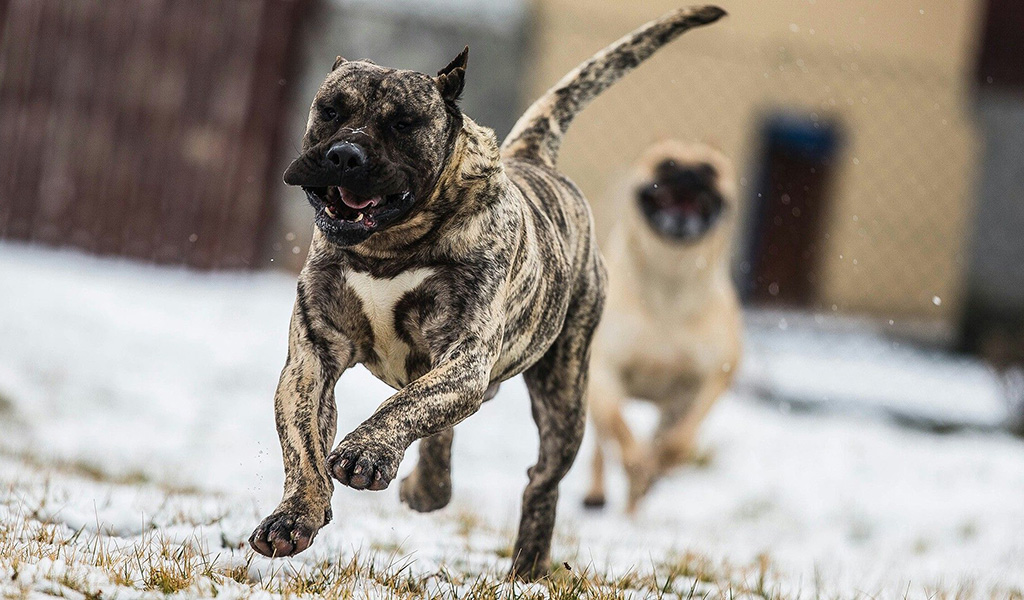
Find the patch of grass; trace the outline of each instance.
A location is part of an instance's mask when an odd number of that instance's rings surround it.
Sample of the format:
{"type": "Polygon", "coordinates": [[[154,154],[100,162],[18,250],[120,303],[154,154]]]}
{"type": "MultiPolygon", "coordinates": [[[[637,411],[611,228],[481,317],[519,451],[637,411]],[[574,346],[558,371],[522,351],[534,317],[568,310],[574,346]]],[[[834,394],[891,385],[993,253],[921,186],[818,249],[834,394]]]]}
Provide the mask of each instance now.
{"type": "MultiPolygon", "coordinates": [[[[459,535],[466,548],[437,571],[424,573],[397,542],[371,542],[370,550],[318,558],[312,553],[290,560],[268,561],[235,544],[216,544],[215,553],[207,547],[208,539],[224,541],[238,532],[213,531],[210,535],[171,539],[164,532],[187,533],[189,523],[198,528],[232,522],[230,509],[219,510],[210,517],[196,517],[173,502],[164,502],[160,509],[170,528],[148,528],[128,537],[116,537],[101,528],[76,530],[44,518],[61,502],[67,489],[54,491],[46,474],[32,474],[27,479],[6,484],[7,499],[0,503],[0,572],[0,598],[27,598],[45,594],[92,599],[115,597],[213,597],[224,592],[232,598],[347,600],[351,598],[382,597],[399,599],[566,600],[581,598],[603,600],[635,598],[705,600],[732,600],[737,599],[788,600],[779,583],[782,579],[766,553],[748,563],[734,564],[691,551],[651,559],[650,564],[638,565],[625,572],[602,571],[593,564],[579,561],[579,541],[574,531],[559,530],[556,547],[566,558],[553,564],[550,576],[536,583],[511,582],[505,577],[512,558],[512,545],[493,548],[493,537],[511,540],[511,532],[490,530],[485,522],[470,511],[455,512],[446,531],[459,535]]],[[[987,590],[964,584],[915,589],[906,596],[955,599],[972,597],[1024,600],[1020,589],[987,590]]],[[[857,592],[836,598],[868,597],[857,592]]],[[[824,587],[816,578],[816,590],[824,587]]]]}
{"type": "Polygon", "coordinates": [[[102,596],[98,590],[94,590],[89,587],[83,574],[67,570],[60,575],[56,580],[57,584],[65,588],[72,590],[81,594],[87,598],[96,598],[102,596]]]}
{"type": "Polygon", "coordinates": [[[969,520],[962,523],[957,530],[959,537],[964,541],[969,541],[977,537],[979,531],[977,523],[972,520],[969,520]]]}
{"type": "Polygon", "coordinates": [[[169,493],[185,495],[195,495],[200,493],[200,489],[190,486],[172,485],[160,482],[155,482],[145,473],[139,470],[134,470],[116,474],[107,472],[97,465],[86,460],[52,459],[46,459],[25,451],[0,448],[0,454],[22,463],[26,466],[40,472],[49,472],[67,476],[76,477],[91,481],[116,485],[133,486],[152,484],[169,493]]]}
{"type": "Polygon", "coordinates": [[[392,540],[380,540],[371,542],[371,548],[375,551],[387,554],[393,554],[397,555],[403,553],[402,547],[400,542],[392,540]]]}
{"type": "Polygon", "coordinates": [[[697,469],[708,469],[713,465],[715,458],[715,451],[711,448],[698,448],[690,458],[688,462],[697,469]]]}
{"type": "Polygon", "coordinates": [[[15,414],[14,405],[13,401],[0,390],[0,417],[7,417],[11,415],[15,414]]]}
{"type": "MultiPolygon", "coordinates": [[[[782,598],[773,587],[767,556],[757,564],[739,570],[696,553],[687,553],[620,575],[598,572],[592,566],[557,562],[549,577],[532,585],[505,579],[511,552],[488,568],[472,567],[472,561],[425,574],[414,572],[411,558],[400,556],[399,546],[355,553],[347,558],[321,560],[317,562],[287,561],[273,562],[269,571],[254,570],[252,551],[230,552],[230,560],[222,562],[219,555],[211,553],[200,537],[172,543],[158,530],[149,529],[130,539],[113,538],[98,531],[72,531],[60,524],[46,523],[32,516],[40,510],[23,509],[15,519],[0,523],[0,570],[16,577],[22,564],[63,564],[65,570],[49,578],[45,574],[16,586],[0,581],[0,596],[23,596],[34,590],[69,590],[90,598],[98,574],[120,589],[164,595],[213,596],[224,586],[233,586],[231,595],[242,598],[269,594],[273,597],[334,600],[378,595],[390,598],[453,600],[457,598],[539,600],[654,598],[702,598],[729,600],[735,597],[755,597],[774,600],[782,598]]],[[[480,520],[462,515],[455,518],[465,535],[475,535],[480,520]]]]}
{"type": "Polygon", "coordinates": [[[456,517],[457,530],[460,537],[467,538],[472,533],[479,530],[481,526],[481,521],[478,515],[468,510],[460,510],[456,517]]]}

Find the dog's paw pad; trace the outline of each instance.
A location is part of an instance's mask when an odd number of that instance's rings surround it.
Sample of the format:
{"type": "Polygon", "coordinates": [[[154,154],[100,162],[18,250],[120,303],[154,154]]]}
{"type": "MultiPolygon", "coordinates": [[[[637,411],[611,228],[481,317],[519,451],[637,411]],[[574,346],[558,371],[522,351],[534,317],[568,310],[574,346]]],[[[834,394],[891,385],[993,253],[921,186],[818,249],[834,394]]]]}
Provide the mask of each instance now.
{"type": "Polygon", "coordinates": [[[401,455],[388,446],[374,442],[343,440],[328,458],[328,468],[334,478],[344,485],[357,489],[382,490],[388,486],[396,474],[401,455]]]}
{"type": "Polygon", "coordinates": [[[255,530],[249,539],[250,546],[257,552],[267,557],[282,557],[295,555],[308,548],[317,532],[316,528],[304,523],[302,519],[288,512],[270,514],[255,530]]]}

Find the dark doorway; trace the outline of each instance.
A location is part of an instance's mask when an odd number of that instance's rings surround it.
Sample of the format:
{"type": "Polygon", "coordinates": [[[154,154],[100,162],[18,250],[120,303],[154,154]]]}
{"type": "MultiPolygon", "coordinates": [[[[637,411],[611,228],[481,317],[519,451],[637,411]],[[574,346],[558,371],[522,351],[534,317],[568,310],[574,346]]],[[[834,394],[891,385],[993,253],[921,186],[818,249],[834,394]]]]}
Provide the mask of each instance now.
{"type": "Polygon", "coordinates": [[[784,114],[767,118],[762,131],[762,149],[755,195],[752,199],[751,240],[748,259],[752,275],[743,285],[746,301],[757,304],[778,304],[790,306],[807,306],[813,301],[817,286],[818,262],[823,240],[822,226],[829,209],[835,168],[834,164],[840,136],[835,123],[798,115],[784,114]]]}
{"type": "Polygon", "coordinates": [[[1014,368],[1024,370],[1024,270],[1021,263],[1024,249],[1024,164],[1021,159],[1021,150],[1024,145],[1024,4],[1019,0],[989,0],[981,29],[981,37],[975,76],[976,87],[974,105],[982,143],[977,205],[974,213],[973,236],[965,306],[961,318],[961,349],[982,356],[1001,369],[1014,368]]]}

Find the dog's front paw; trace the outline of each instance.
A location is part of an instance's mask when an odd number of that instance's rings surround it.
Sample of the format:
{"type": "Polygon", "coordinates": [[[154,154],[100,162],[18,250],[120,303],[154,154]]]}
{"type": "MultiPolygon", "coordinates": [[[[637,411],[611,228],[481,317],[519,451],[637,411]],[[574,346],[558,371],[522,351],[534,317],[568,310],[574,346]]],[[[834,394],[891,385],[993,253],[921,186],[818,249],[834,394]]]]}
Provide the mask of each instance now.
{"type": "Polygon", "coordinates": [[[321,518],[304,511],[282,505],[276,511],[262,521],[249,538],[250,545],[256,552],[269,557],[283,557],[298,554],[309,547],[318,531],[330,520],[330,509],[326,510],[321,518]]]}
{"type": "Polygon", "coordinates": [[[630,465],[626,465],[626,470],[629,486],[626,512],[630,514],[636,514],[641,500],[645,497],[659,477],[659,473],[652,460],[642,462],[630,465]]]}
{"type": "Polygon", "coordinates": [[[606,498],[604,492],[597,492],[591,491],[583,498],[583,506],[588,509],[600,510],[604,508],[606,504],[606,498]]]}
{"type": "Polygon", "coordinates": [[[349,438],[343,440],[328,456],[328,468],[333,477],[344,485],[357,489],[384,490],[396,475],[402,454],[393,447],[378,441],[361,438],[349,438]]]}

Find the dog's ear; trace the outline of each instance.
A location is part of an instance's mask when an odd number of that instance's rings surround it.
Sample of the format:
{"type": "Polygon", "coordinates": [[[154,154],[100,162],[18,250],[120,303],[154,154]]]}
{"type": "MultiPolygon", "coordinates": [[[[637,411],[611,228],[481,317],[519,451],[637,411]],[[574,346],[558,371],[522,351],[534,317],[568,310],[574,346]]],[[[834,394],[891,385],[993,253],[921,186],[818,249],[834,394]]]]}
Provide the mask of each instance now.
{"type": "Polygon", "coordinates": [[[462,52],[446,66],[439,71],[435,80],[438,88],[446,102],[455,104],[463,91],[466,67],[468,62],[469,47],[467,45],[462,52]]]}
{"type": "Polygon", "coordinates": [[[332,72],[338,68],[342,63],[347,62],[347,60],[341,56],[337,56],[337,57],[332,67],[332,72]]]}

